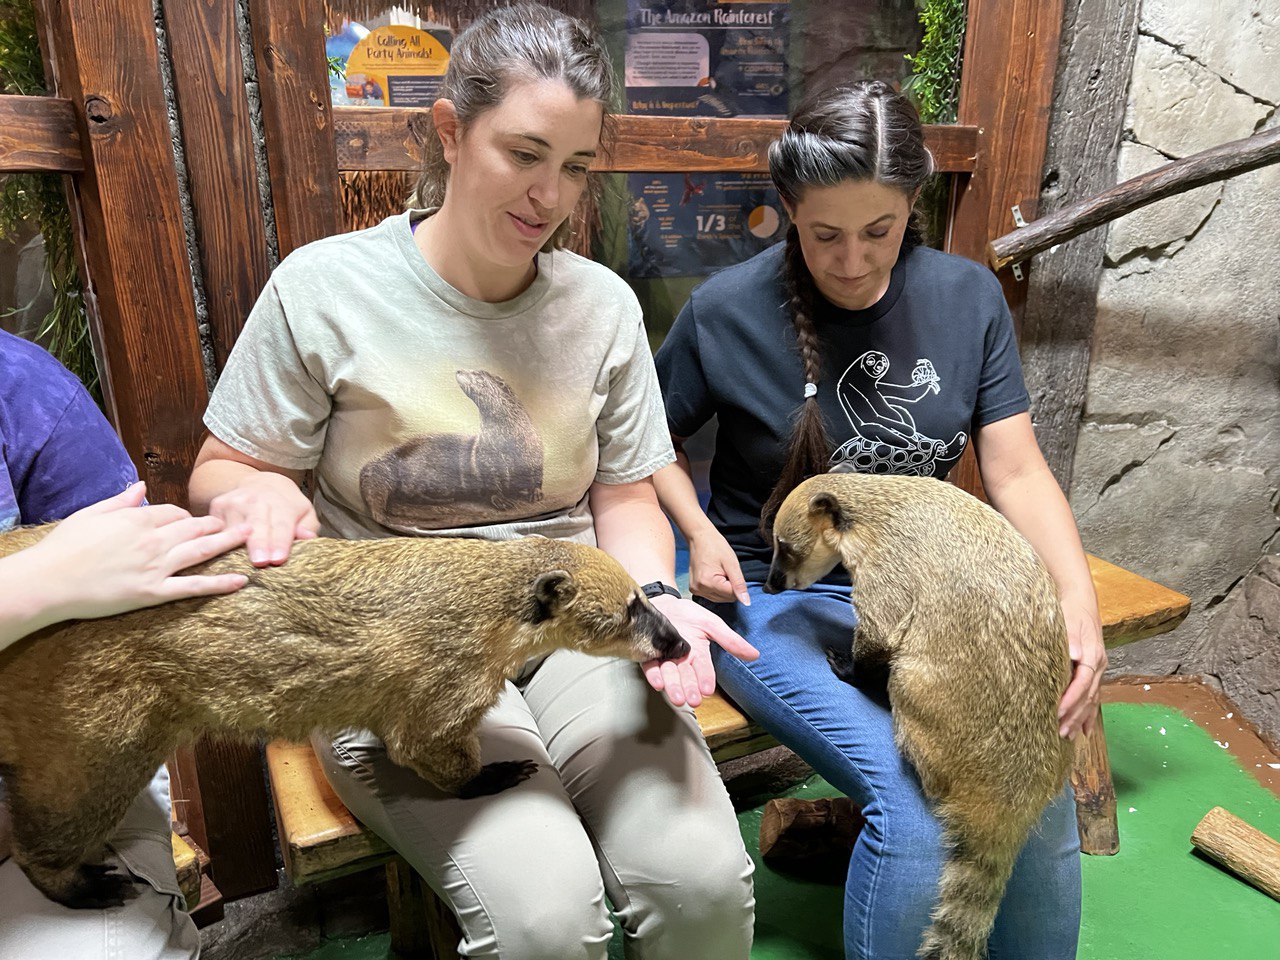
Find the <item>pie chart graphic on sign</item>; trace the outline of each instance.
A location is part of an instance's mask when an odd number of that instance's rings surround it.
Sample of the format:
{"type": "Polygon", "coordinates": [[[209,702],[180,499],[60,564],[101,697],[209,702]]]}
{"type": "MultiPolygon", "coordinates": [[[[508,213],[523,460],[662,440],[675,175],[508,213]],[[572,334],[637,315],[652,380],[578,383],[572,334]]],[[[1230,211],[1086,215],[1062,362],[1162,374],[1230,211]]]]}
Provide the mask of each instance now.
{"type": "Polygon", "coordinates": [[[779,227],[780,219],[778,212],[775,208],[766,204],[755,207],[748,216],[748,228],[753,235],[759,238],[768,238],[774,235],[779,227]]]}

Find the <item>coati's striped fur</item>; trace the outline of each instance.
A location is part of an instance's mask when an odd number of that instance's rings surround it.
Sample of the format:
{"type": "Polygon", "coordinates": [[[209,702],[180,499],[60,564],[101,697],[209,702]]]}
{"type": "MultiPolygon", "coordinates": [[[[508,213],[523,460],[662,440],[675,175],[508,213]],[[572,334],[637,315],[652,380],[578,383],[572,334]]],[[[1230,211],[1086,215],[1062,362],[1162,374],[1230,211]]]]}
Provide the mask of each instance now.
{"type": "Polygon", "coordinates": [[[1015,860],[1047,805],[1061,792],[1072,759],[1072,744],[1059,736],[1058,704],[1071,677],[1066,628],[1054,581],[1031,546],[1000,513],[953,486],[933,479],[843,473],[814,476],[789,493],[774,523],[774,556],[765,591],[809,587],[841,562],[851,575],[858,620],[850,656],[832,650],[832,665],[838,675],[851,683],[882,682],[886,672],[897,747],[915,768],[943,826],[950,850],[940,881],[939,900],[918,955],[927,960],[980,960],[1015,860]]]}

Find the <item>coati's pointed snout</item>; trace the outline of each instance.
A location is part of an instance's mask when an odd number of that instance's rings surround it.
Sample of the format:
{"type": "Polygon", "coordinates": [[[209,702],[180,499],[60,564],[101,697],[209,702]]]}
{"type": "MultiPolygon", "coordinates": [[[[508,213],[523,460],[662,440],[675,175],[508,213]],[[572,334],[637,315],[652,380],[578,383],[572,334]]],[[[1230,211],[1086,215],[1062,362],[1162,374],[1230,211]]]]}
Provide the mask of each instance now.
{"type": "Polygon", "coordinates": [[[648,659],[679,659],[688,654],[690,647],[666,617],[650,604],[645,602],[638,596],[631,601],[630,609],[633,628],[638,638],[645,640],[652,649],[653,655],[648,659]]]}

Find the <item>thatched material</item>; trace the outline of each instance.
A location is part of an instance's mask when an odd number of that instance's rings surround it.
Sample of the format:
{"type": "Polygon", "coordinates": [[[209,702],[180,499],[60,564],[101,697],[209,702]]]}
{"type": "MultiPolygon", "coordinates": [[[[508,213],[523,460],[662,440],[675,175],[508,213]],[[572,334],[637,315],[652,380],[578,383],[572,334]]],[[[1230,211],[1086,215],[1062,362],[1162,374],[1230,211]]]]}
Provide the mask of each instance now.
{"type": "MultiPolygon", "coordinates": [[[[403,212],[412,186],[413,174],[393,171],[340,172],[341,194],[346,230],[363,229],[377,224],[387,217],[403,212]]],[[[596,189],[588,189],[571,216],[572,229],[566,248],[585,257],[591,258],[593,239],[600,227],[600,214],[596,189]]]]}
{"type": "MultiPolygon", "coordinates": [[[[342,28],[344,18],[359,22],[385,13],[394,5],[433,23],[447,24],[454,29],[459,29],[493,7],[512,5],[512,0],[397,0],[393,3],[386,0],[326,0],[326,14],[330,28],[336,32],[342,28]]],[[[596,22],[596,4],[591,0],[542,0],[546,6],[592,23],[596,22]]]]}
{"type": "Polygon", "coordinates": [[[402,212],[410,189],[410,175],[395,171],[358,171],[340,173],[342,205],[347,230],[363,229],[375,225],[387,217],[402,212]]]}

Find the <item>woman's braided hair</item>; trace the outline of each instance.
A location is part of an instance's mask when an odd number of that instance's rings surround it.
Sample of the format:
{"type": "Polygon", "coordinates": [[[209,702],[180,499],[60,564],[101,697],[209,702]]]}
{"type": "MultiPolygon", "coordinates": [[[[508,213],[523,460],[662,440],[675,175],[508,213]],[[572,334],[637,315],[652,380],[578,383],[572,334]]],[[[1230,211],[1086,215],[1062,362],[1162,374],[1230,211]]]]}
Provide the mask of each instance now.
{"type": "MultiPolygon", "coordinates": [[[[934,161],[926,146],[918,114],[908,98],[883,81],[863,81],[812,95],[799,106],[783,135],[769,147],[770,176],[783,201],[793,210],[807,188],[870,180],[899,190],[913,198],[934,171],[934,161]]],[[[823,370],[814,312],[820,295],[804,258],[796,226],[792,225],[787,232],[784,262],[784,281],[806,379],[805,398],[797,412],[781,473],[762,510],[759,528],[767,540],[774,516],[788,493],[806,478],[826,470],[830,455],[830,443],[815,391],[823,370]]],[[[913,210],[900,247],[899,258],[923,241],[919,217],[913,210]]]]}

